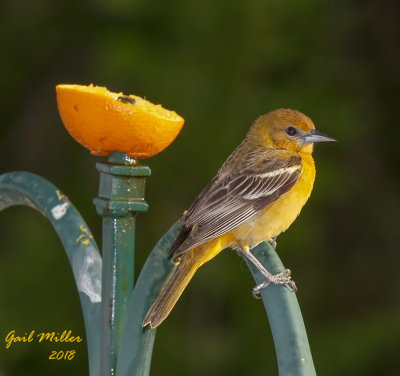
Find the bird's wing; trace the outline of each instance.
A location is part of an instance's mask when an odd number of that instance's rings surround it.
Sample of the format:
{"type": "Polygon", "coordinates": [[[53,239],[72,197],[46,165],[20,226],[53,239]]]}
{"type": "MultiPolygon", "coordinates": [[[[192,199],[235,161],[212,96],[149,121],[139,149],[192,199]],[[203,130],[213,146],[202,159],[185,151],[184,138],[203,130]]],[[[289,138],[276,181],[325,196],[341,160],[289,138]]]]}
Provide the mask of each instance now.
{"type": "Polygon", "coordinates": [[[242,223],[276,200],[283,194],[292,188],[298,179],[301,171],[301,157],[291,155],[287,158],[271,158],[260,152],[259,157],[252,155],[248,162],[243,161],[242,165],[247,167],[226,176],[217,175],[203,190],[192,204],[183,220],[183,228],[171,248],[171,253],[176,257],[183,254],[190,249],[228,232],[242,223]]]}

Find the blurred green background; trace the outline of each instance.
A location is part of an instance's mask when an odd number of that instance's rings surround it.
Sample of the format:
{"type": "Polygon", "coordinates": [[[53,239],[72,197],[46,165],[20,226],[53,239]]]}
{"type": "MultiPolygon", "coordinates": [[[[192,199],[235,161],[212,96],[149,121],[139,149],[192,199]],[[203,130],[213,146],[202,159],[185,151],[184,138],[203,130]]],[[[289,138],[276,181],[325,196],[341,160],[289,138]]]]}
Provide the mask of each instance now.
{"type": "MultiPolygon", "coordinates": [[[[312,117],[318,129],[338,139],[338,143],[316,146],[317,179],[311,199],[294,225],[278,239],[278,251],[285,265],[292,269],[317,371],[321,375],[364,375],[400,374],[400,301],[399,293],[400,193],[399,120],[399,1],[309,1],[287,0],[263,1],[162,1],[95,0],[87,1],[3,0],[0,6],[1,95],[1,171],[25,170],[40,174],[62,189],[79,209],[100,243],[102,226],[91,200],[97,193],[98,178],[93,157],[66,133],[58,116],[55,98],[56,83],[99,84],[113,90],[143,96],[181,114],[187,122],[177,140],[163,153],[143,162],[153,169],[145,193],[151,209],[138,219],[137,272],[156,241],[183,212],[234,148],[239,144],[255,117],[279,107],[297,108],[312,117]]],[[[17,344],[6,350],[4,339],[7,332],[54,331],[72,330],[74,335],[85,336],[78,297],[62,246],[47,221],[38,213],[23,207],[4,210],[0,215],[1,246],[0,259],[0,375],[87,374],[86,345],[17,344]],[[74,361],[47,359],[51,350],[77,350],[74,361]]],[[[199,271],[167,321],[158,329],[152,365],[152,375],[277,375],[274,348],[262,304],[251,297],[252,279],[243,261],[228,249],[199,271]]]]}

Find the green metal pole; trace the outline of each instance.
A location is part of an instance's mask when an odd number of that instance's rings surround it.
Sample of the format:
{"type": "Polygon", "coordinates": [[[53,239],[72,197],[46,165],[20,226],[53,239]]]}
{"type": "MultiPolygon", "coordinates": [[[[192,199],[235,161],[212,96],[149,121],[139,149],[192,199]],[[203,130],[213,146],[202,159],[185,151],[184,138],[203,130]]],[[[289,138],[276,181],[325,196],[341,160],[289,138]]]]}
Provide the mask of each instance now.
{"type": "Polygon", "coordinates": [[[134,250],[136,213],[147,211],[148,205],[144,200],[145,180],[150,174],[150,169],[145,166],[140,166],[135,159],[131,158],[126,154],[118,152],[112,152],[106,163],[98,163],[97,168],[100,174],[99,195],[94,201],[97,211],[103,217],[103,238],[102,257],[103,261],[102,284],[101,338],[100,353],[100,368],[102,376],[111,376],[116,374],[116,366],[122,335],[122,329],[128,304],[134,287],[134,250]]]}

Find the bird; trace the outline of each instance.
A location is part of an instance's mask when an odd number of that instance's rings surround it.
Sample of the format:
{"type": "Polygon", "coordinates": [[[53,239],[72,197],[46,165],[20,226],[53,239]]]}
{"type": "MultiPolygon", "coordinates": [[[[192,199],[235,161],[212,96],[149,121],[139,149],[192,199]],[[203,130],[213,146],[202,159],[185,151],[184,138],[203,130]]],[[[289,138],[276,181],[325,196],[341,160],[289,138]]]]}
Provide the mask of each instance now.
{"type": "Polygon", "coordinates": [[[274,275],[267,271],[251,252],[252,248],[265,241],[269,241],[275,245],[276,237],[287,229],[297,217],[310,196],[314,183],[316,171],[312,155],[314,143],[337,140],[316,130],[313,122],[308,116],[297,110],[281,108],[258,117],[250,128],[243,141],[226,160],[215,176],[204,188],[183,215],[181,219],[182,227],[170,250],[171,261],[177,266],[174,273],[148,311],[142,323],[143,328],[148,325],[152,328],[159,326],[169,314],[198,268],[213,258],[225,248],[231,248],[248,259],[259,271],[266,280],[253,288],[253,295],[257,298],[260,291],[271,284],[285,285],[295,292],[297,288],[288,269],[274,275]]]}

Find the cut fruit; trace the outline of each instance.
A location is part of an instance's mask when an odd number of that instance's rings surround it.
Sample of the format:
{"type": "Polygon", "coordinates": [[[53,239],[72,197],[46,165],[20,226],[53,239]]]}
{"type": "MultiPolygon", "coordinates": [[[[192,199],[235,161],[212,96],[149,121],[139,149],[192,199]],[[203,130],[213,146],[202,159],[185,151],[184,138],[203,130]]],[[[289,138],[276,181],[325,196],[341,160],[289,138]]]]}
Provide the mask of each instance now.
{"type": "Polygon", "coordinates": [[[148,101],[134,95],[127,96],[121,93],[115,93],[108,91],[105,87],[61,84],[56,86],[57,100],[58,109],[62,120],[67,130],[74,139],[87,148],[95,155],[106,156],[112,151],[124,152],[135,158],[148,158],[160,152],[170,145],[179,133],[185,120],[173,111],[166,110],[160,105],[155,105],[148,101]]]}

